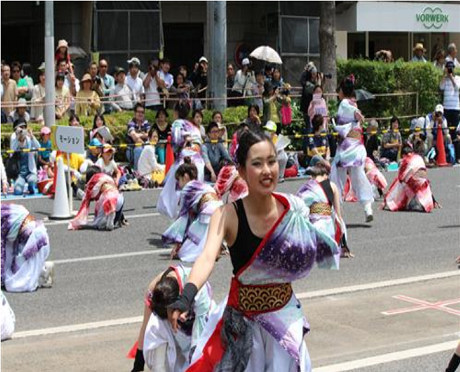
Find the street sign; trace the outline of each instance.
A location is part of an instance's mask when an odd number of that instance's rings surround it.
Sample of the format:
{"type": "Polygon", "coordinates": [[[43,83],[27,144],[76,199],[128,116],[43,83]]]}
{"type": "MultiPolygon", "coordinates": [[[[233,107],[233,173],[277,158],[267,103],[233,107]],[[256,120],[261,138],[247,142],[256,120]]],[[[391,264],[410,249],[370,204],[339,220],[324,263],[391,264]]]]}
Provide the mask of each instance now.
{"type": "Polygon", "coordinates": [[[77,153],[81,154],[85,153],[84,140],[84,131],[83,127],[57,126],[56,125],[54,132],[54,136],[56,148],[60,151],[68,153],[77,153]]]}

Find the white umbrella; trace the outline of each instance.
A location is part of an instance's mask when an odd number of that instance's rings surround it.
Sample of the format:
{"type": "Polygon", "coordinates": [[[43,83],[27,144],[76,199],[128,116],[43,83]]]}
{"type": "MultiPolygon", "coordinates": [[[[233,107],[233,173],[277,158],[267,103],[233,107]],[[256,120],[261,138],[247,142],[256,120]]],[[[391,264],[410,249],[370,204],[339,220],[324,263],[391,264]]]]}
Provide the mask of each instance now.
{"type": "Polygon", "coordinates": [[[265,61],[270,63],[281,64],[282,64],[282,61],[278,53],[272,48],[268,46],[261,46],[257,48],[249,55],[252,57],[259,60],[265,61]]]}

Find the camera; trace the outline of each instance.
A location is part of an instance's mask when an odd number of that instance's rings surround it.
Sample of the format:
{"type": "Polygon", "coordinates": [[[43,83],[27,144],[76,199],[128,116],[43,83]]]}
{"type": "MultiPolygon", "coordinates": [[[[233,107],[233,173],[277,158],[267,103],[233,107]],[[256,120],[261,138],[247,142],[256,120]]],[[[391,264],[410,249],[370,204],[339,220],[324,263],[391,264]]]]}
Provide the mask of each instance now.
{"type": "Polygon", "coordinates": [[[20,127],[16,129],[16,135],[19,137],[23,137],[27,136],[28,132],[27,129],[23,128],[24,127],[20,127]]]}
{"type": "Polygon", "coordinates": [[[102,82],[101,78],[98,76],[96,76],[94,80],[97,85],[100,85],[102,82]]]}
{"type": "Polygon", "coordinates": [[[451,74],[453,73],[453,68],[452,67],[448,67],[447,70],[448,73],[451,74]]]}
{"type": "Polygon", "coordinates": [[[321,73],[324,78],[328,79],[332,79],[332,74],[330,73],[321,73]]]}

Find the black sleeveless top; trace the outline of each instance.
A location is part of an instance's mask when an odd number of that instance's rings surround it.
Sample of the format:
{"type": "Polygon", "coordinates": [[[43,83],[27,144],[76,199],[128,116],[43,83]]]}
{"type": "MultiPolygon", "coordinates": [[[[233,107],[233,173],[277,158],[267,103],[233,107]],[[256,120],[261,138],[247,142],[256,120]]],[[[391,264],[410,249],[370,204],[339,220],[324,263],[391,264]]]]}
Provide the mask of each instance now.
{"type": "Polygon", "coordinates": [[[236,239],[233,246],[229,247],[230,256],[233,268],[233,274],[235,275],[244,265],[248,263],[263,239],[254,235],[249,226],[242,200],[240,199],[233,203],[232,202],[238,217],[238,230],[236,239]]]}
{"type": "Polygon", "coordinates": [[[324,191],[328,200],[330,206],[333,206],[334,195],[333,192],[330,182],[328,179],[321,181],[320,184],[324,191]]]}

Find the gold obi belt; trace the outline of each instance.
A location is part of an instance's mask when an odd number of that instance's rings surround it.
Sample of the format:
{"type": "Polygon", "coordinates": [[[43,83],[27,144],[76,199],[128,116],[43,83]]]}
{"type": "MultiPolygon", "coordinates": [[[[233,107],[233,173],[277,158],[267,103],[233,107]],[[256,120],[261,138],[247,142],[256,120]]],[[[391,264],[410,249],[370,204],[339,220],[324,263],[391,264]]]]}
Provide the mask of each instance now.
{"type": "Polygon", "coordinates": [[[332,215],[332,210],[331,206],[327,203],[317,202],[318,203],[313,203],[310,208],[310,213],[313,214],[317,214],[321,215],[330,216],[332,215]]]}
{"type": "Polygon", "coordinates": [[[360,130],[356,129],[351,129],[347,135],[348,138],[351,138],[361,140],[362,134],[360,130]]]}
{"type": "Polygon", "coordinates": [[[229,299],[229,305],[234,307],[244,313],[255,314],[269,312],[279,310],[287,304],[291,298],[293,293],[291,283],[287,283],[259,285],[244,285],[238,282],[237,278],[233,278],[229,299]]]}

